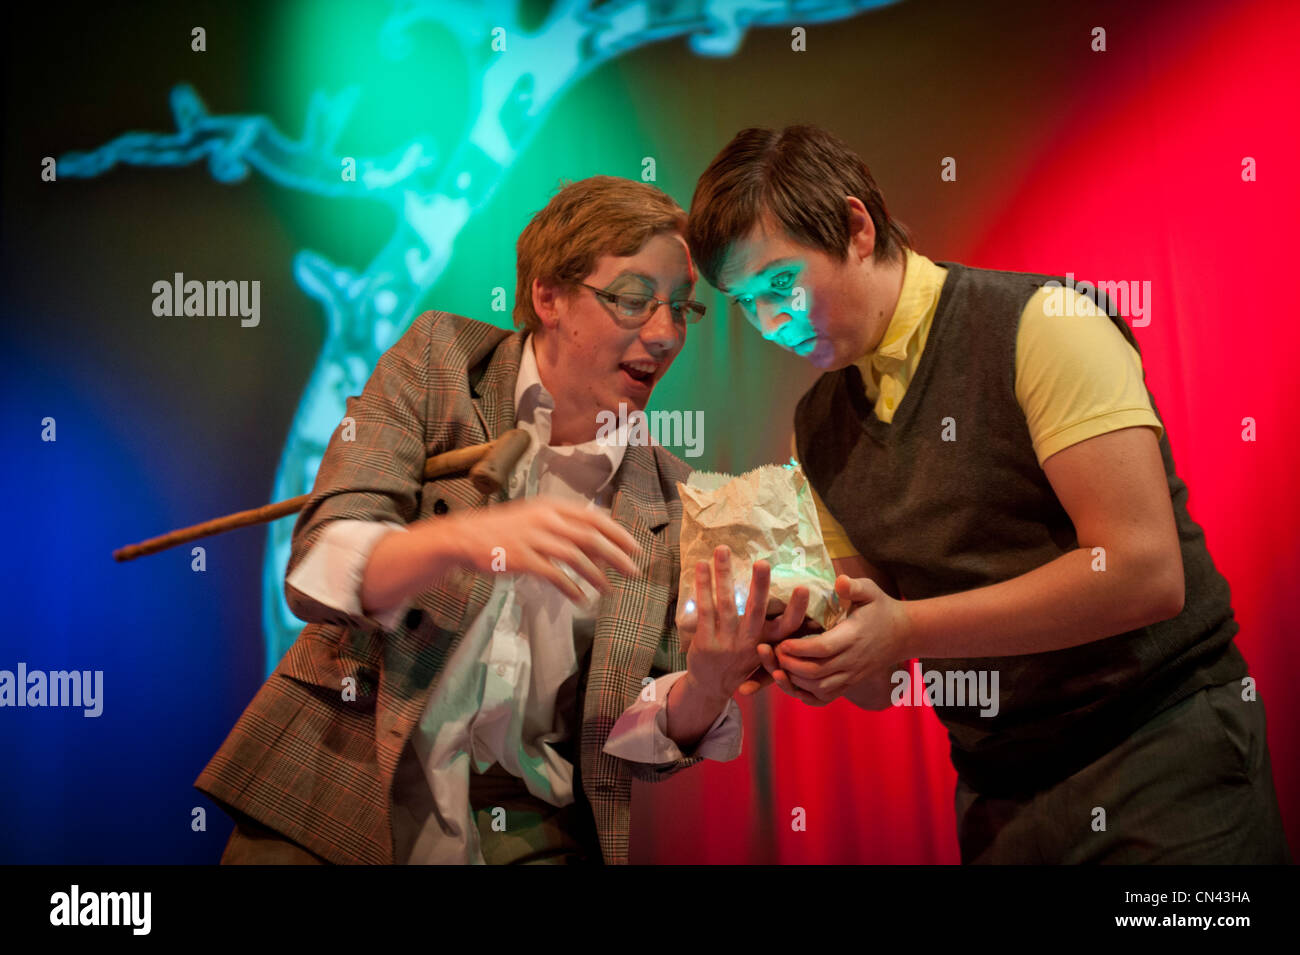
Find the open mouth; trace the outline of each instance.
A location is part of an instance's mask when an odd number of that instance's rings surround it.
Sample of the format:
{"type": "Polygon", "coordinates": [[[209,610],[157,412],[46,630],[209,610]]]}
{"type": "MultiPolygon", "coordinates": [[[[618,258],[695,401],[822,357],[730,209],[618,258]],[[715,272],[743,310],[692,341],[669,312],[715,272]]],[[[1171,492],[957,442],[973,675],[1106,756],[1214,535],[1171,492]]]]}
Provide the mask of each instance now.
{"type": "Polygon", "coordinates": [[[651,362],[624,362],[619,365],[621,371],[634,382],[643,385],[649,385],[654,379],[657,369],[657,365],[651,362]]]}

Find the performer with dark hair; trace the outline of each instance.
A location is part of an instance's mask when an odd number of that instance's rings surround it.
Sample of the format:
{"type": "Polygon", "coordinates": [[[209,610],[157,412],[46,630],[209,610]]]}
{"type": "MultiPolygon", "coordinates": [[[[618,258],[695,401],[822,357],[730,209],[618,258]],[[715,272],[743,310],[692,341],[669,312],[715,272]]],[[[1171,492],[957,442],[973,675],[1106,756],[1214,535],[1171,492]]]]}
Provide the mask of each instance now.
{"type": "Polygon", "coordinates": [[[1187,508],[1188,488],[1177,474],[1162,420],[1147,390],[1137,341],[1106,295],[1088,296],[1049,276],[992,271],[931,260],[913,250],[862,159],[836,137],[812,126],[742,130],[714,159],[698,183],[690,211],[687,241],[704,277],[732,298],[763,337],[799,355],[824,372],[799,403],[795,420],[796,453],[817,493],[842,595],[859,606],[827,633],[759,649],[780,688],[815,706],[844,694],[860,706],[883,709],[907,685],[895,675],[913,657],[945,679],[925,686],[951,739],[959,842],[963,862],[1281,862],[1288,858],[1269,761],[1264,710],[1238,648],[1228,588],[1187,508]],[[979,671],[999,678],[995,706],[944,692],[979,671]]]}

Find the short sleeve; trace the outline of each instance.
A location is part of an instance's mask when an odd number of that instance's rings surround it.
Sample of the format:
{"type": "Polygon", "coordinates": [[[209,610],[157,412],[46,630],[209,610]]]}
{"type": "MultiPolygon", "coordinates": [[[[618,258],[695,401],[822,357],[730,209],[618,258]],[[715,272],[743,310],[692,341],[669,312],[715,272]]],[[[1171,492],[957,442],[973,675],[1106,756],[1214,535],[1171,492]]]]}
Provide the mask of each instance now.
{"type": "Polygon", "coordinates": [[[1165,432],[1152,407],[1145,383],[1140,356],[1109,317],[1086,297],[1072,290],[1041,288],[1024,306],[1017,335],[1015,386],[1016,398],[1023,409],[1039,466],[1053,454],[1089,438],[1112,431],[1137,426],[1150,426],[1160,438],[1165,432]],[[1060,296],[1072,296],[1063,303],[1060,296]]]}

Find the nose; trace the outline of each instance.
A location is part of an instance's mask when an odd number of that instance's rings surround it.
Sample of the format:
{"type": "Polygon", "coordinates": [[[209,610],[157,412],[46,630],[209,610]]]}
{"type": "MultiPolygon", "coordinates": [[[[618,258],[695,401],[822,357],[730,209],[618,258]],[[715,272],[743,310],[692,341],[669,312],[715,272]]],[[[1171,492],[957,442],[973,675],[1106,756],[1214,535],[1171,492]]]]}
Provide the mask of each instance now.
{"type": "Polygon", "coordinates": [[[670,307],[667,303],[660,303],[640,330],[640,337],[650,351],[657,355],[672,351],[677,347],[685,333],[685,328],[674,321],[670,307]]]}
{"type": "Polygon", "coordinates": [[[756,315],[762,335],[766,340],[774,340],[779,329],[788,321],[789,317],[773,305],[759,298],[756,304],[756,315]]]}

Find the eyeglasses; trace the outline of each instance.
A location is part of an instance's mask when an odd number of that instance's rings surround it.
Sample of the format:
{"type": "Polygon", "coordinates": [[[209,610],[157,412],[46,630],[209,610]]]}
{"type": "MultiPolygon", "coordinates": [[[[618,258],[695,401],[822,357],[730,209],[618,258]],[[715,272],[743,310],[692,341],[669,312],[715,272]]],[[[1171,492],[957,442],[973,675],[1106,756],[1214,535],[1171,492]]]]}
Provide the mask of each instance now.
{"type": "Polygon", "coordinates": [[[706,313],[706,306],[699,302],[690,300],[669,301],[632,293],[612,293],[584,283],[576,283],[590,290],[600,299],[613,307],[607,310],[620,326],[629,329],[638,328],[645,324],[660,305],[668,305],[675,322],[692,324],[700,321],[706,313]]]}

